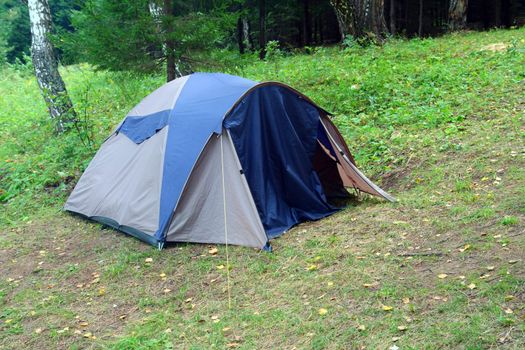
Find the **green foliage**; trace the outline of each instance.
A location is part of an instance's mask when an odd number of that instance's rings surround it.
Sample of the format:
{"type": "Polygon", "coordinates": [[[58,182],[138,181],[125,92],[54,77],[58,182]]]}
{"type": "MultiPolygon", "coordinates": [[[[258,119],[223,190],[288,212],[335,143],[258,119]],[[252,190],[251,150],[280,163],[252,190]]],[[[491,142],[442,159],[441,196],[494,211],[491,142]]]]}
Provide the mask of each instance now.
{"type": "Polygon", "coordinates": [[[174,42],[176,58],[191,62],[189,51],[194,50],[206,50],[212,48],[228,48],[234,41],[234,32],[237,15],[235,11],[226,11],[229,1],[218,2],[213,8],[204,13],[192,8],[186,9],[184,2],[175,2],[177,15],[169,15],[161,14],[156,18],[149,12],[148,1],[140,0],[115,1],[110,0],[87,0],[81,10],[73,12],[72,25],[76,30],[61,36],[57,44],[71,60],[76,56],[82,61],[92,64],[101,69],[107,69],[115,71],[132,70],[144,72],[153,72],[162,65],[166,54],[162,46],[169,40],[174,42]]]}
{"type": "MultiPolygon", "coordinates": [[[[27,5],[25,1],[13,0],[0,0],[0,64],[3,56],[9,63],[17,63],[26,64],[29,60],[31,40],[29,18],[27,5]]],[[[54,31],[64,33],[72,30],[70,23],[70,15],[71,11],[77,9],[83,2],[83,0],[49,0],[49,4],[52,16],[54,31]]]]}

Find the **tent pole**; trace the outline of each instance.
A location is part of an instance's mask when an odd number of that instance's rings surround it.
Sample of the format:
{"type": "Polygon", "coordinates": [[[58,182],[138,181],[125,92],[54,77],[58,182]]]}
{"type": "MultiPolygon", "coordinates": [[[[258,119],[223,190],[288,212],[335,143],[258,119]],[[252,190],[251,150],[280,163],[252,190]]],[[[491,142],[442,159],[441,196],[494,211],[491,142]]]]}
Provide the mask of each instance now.
{"type": "Polygon", "coordinates": [[[228,309],[231,309],[231,300],[230,277],[230,266],[229,262],[228,239],[228,230],[227,221],[226,198],[225,179],[224,162],[224,158],[223,139],[224,131],[222,131],[220,136],[221,164],[222,189],[223,199],[223,205],[224,227],[225,240],[226,258],[226,267],[227,281],[228,303],[228,309]]]}

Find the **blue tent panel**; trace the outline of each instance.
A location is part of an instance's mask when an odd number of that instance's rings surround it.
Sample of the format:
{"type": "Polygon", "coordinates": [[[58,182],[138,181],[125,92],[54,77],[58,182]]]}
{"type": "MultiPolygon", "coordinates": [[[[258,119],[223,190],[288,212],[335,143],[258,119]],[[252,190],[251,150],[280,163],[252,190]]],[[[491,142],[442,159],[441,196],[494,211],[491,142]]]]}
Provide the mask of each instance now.
{"type": "Polygon", "coordinates": [[[239,98],[256,83],[246,79],[221,73],[196,73],[191,75],[185,84],[170,114],[168,123],[169,127],[166,146],[163,170],[162,190],[160,204],[159,228],[155,235],[158,241],[163,242],[170,219],[192,169],[205,145],[212,133],[221,131],[223,117],[239,98]]]}
{"type": "Polygon", "coordinates": [[[152,136],[157,132],[167,125],[171,110],[164,110],[150,115],[137,117],[131,116],[127,117],[117,131],[124,134],[134,142],[137,144],[141,143],[152,136]]]}
{"type": "Polygon", "coordinates": [[[312,161],[316,151],[320,120],[319,110],[299,95],[287,88],[277,85],[264,85],[254,90],[239,103],[225,120],[224,125],[229,130],[264,227],[269,238],[278,236],[291,227],[303,221],[319,219],[338,211],[328,203],[318,176],[313,168],[312,161]]]}

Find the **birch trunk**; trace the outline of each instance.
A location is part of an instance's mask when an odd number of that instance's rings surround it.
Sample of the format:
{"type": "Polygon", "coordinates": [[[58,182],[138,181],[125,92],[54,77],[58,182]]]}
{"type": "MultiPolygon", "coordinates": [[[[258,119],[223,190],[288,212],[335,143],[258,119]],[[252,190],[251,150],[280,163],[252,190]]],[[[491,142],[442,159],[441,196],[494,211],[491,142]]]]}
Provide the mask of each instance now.
{"type": "Polygon", "coordinates": [[[449,13],[449,29],[453,31],[457,30],[466,29],[467,16],[468,0],[450,0],[449,13]]]}
{"type": "Polygon", "coordinates": [[[72,124],[76,121],[76,114],[63,81],[58,70],[58,62],[54,52],[54,48],[49,38],[51,32],[52,26],[51,14],[47,0],[28,0],[28,5],[32,43],[31,44],[31,57],[39,87],[48,109],[51,118],[55,123],[56,132],[62,133],[72,124]]]}
{"type": "Polygon", "coordinates": [[[352,35],[355,39],[370,39],[381,43],[385,38],[387,31],[384,15],[384,0],[329,0],[335,10],[342,37],[348,34],[352,35]]]}

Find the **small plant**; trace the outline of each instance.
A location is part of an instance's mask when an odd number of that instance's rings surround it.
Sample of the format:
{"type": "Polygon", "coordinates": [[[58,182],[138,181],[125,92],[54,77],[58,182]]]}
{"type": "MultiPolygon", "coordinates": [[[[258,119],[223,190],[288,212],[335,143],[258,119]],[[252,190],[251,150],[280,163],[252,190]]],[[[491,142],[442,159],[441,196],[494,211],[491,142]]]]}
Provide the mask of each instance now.
{"type": "Polygon", "coordinates": [[[268,41],[268,42],[265,49],[266,50],[266,54],[265,59],[268,61],[274,60],[272,59],[283,57],[283,52],[280,48],[280,44],[279,41],[275,40],[270,40],[272,41],[268,41]]]}
{"type": "Polygon", "coordinates": [[[507,226],[511,225],[515,225],[518,224],[519,221],[517,217],[513,216],[506,216],[501,220],[501,224],[507,226]]]}

